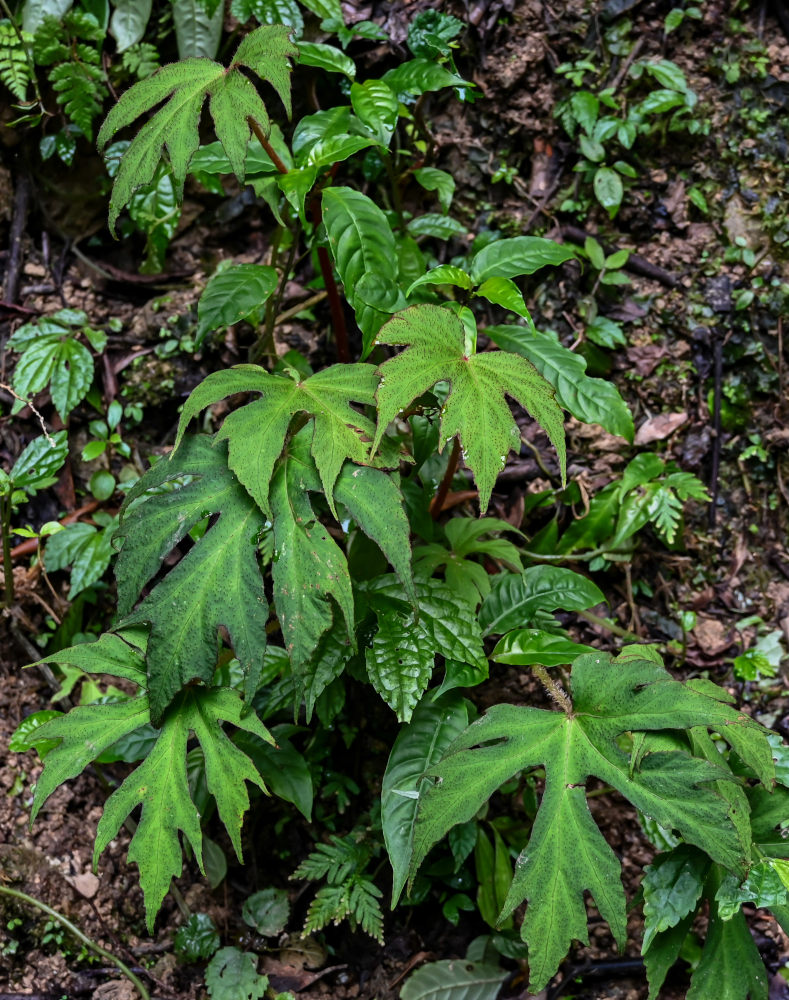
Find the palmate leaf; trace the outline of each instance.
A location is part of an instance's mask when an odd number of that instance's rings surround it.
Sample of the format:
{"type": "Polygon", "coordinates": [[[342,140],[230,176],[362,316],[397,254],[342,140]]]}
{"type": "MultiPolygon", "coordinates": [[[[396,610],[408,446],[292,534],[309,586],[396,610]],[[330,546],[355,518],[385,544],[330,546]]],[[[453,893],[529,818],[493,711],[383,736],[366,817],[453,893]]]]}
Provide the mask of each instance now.
{"type": "Polygon", "coordinates": [[[126,624],[149,624],[147,667],[152,719],[159,726],[166,706],[185,685],[196,679],[210,684],[216,665],[219,626],[227,628],[233,648],[246,673],[246,696],[255,691],[265,649],[268,606],[256,557],[256,540],[265,523],[262,513],[228,468],[225,448],[208,437],[187,438],[171,461],[159,461],[129,492],[116,537],[123,544],[116,564],[119,611],[126,624]],[[133,611],[134,604],[145,585],[160,571],[164,559],[189,531],[210,514],[215,517],[205,533],[133,611]],[[138,496],[185,476],[194,477],[188,485],[147,496],[138,504],[129,506],[138,496]]]}
{"type": "Polygon", "coordinates": [[[416,580],[418,616],[411,605],[401,584],[393,575],[377,577],[367,588],[368,605],[377,617],[377,630],[366,653],[367,673],[375,689],[403,722],[408,722],[431,677],[437,655],[471,665],[484,673],[487,669],[487,662],[473,608],[443,582],[433,579],[416,580]]]}
{"type": "Polygon", "coordinates": [[[268,112],[254,85],[242,70],[247,69],[272,85],[291,115],[289,62],[298,52],[289,39],[290,29],[283,25],[264,25],[244,36],[228,69],[207,58],[192,58],[168,65],[127,90],[105,120],[97,137],[100,152],[118,131],[161,103],[166,102],[140,129],[124,155],[114,182],[109,209],[109,228],[113,232],[120,209],[129,202],[135,190],[151,181],[166,149],[180,200],[189,163],[199,144],[199,126],[202,109],[207,97],[216,133],[239,180],[244,181],[244,162],[251,133],[249,119],[255,120],[267,135],[271,127],[268,112]]]}
{"type": "Polygon", "coordinates": [[[374,448],[378,445],[388,424],[410,403],[441,381],[449,381],[451,390],[441,410],[440,447],[458,434],[466,463],[472,471],[479,491],[480,512],[485,513],[497,475],[504,466],[509,450],[520,450],[520,434],[505,398],[507,394],[522,405],[545,430],[558,453],[563,479],[566,463],[562,413],[549,384],[525,358],[502,351],[468,355],[464,351],[464,326],[449,310],[426,304],[413,306],[395,315],[379,332],[377,342],[406,346],[406,350],[380,366],[381,380],[378,389],[379,422],[374,448]]]}
{"type": "Polygon", "coordinates": [[[269,492],[274,466],[281,453],[293,416],[303,413],[309,415],[313,427],[311,448],[326,498],[334,513],[334,486],[345,459],[364,464],[369,461],[370,441],[374,432],[374,424],[352,407],[351,402],[373,405],[377,380],[375,367],[364,364],[333,365],[304,379],[294,370],[291,377],[270,374],[257,365],[241,365],[209,375],[191,394],[184,405],[176,440],[176,448],[190,420],[204,408],[233,393],[256,392],[262,397],[231,413],[225,420],[217,436],[218,441],[227,439],[229,444],[229,465],[262,510],[271,513],[269,492]]]}
{"type": "Polygon", "coordinates": [[[727,869],[743,873],[751,847],[743,843],[728,801],[714,787],[717,782],[734,779],[730,771],[680,751],[647,753],[636,765],[617,743],[620,734],[709,726],[724,735],[733,727],[759,727],[732,709],[673,680],[655,659],[640,659],[631,651],[613,661],[605,654],[585,655],[573,662],[571,708],[566,713],[506,705],[497,705],[460,735],[428,774],[437,780],[422,793],[414,836],[413,875],[430,849],[452,826],[470,820],[500,785],[524,768],[545,767],[545,789],[529,843],[517,862],[515,874],[501,917],[506,918],[524,899],[529,903],[520,933],[529,946],[531,989],[536,992],[550,979],[574,939],[587,942],[585,891],[589,891],[618,942],[625,940],[625,899],[618,860],[601,835],[589,811],[584,789],[587,778],[593,775],[617,789],[638,808],[667,829],[674,829],[727,869]]]}
{"type": "MultiPolygon", "coordinates": [[[[243,713],[243,704],[236,690],[218,689],[193,689],[184,693],[165,717],[155,745],[147,757],[108,799],[98,826],[94,851],[94,865],[129,813],[139,804],[143,806],[139,824],[130,844],[128,858],[139,866],[149,931],[173,876],[181,875],[182,861],[178,831],[184,832],[202,869],[202,834],[198,811],[190,797],[186,771],[186,750],[190,732],[196,736],[204,753],[207,790],[212,794],[239,859],[241,855],[240,827],[249,803],[245,782],[251,781],[266,791],[262,778],[248,757],[231,742],[220,726],[223,720],[270,743],[274,740],[252,712],[243,713]]],[[[58,743],[47,755],[37,786],[31,814],[31,825],[43,804],[56,788],[81,772],[119,739],[151,723],[148,696],[144,694],[115,703],[80,706],[40,727],[36,735],[58,743]]],[[[102,672],[144,682],[142,651],[116,635],[108,634],[96,641],[54,654],[48,661],[75,664],[87,672],[102,672]]]]}

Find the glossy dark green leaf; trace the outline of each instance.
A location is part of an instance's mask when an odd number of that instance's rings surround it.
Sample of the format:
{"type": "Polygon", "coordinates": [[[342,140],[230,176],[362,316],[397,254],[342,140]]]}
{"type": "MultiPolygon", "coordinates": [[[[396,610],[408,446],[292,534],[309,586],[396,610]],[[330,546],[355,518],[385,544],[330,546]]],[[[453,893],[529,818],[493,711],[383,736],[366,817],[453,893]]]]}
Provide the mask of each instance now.
{"type": "Polygon", "coordinates": [[[567,637],[535,629],[517,629],[507,633],[497,644],[490,656],[494,662],[513,665],[539,665],[550,667],[569,664],[579,655],[595,652],[595,648],[573,642],[567,637]]]}
{"type": "Polygon", "coordinates": [[[466,703],[456,695],[445,695],[434,700],[429,695],[424,697],[416,707],[409,723],[402,727],[393,745],[386,768],[381,789],[381,819],[386,848],[393,871],[392,908],[396,905],[406,881],[411,860],[413,831],[416,818],[419,790],[426,772],[440,757],[452,741],[469,724],[466,703]]]}
{"type": "Polygon", "coordinates": [[[531,274],[545,266],[557,266],[577,256],[573,248],[542,237],[521,236],[494,241],[476,253],[471,262],[470,270],[473,281],[478,284],[492,277],[512,278],[521,275],[531,274]]]}
{"type": "Polygon", "coordinates": [[[528,625],[538,611],[568,611],[583,610],[604,602],[605,596],[594,583],[580,574],[565,568],[541,565],[527,568],[522,574],[503,574],[496,578],[491,592],[483,602],[479,615],[479,623],[485,634],[500,634],[528,625]]]}
{"type": "Polygon", "coordinates": [[[261,308],[277,288],[278,276],[275,268],[257,264],[243,264],[232,266],[214,275],[209,281],[198,303],[198,328],[197,335],[200,340],[210,332],[230,326],[248,317],[252,312],[261,308]]]}

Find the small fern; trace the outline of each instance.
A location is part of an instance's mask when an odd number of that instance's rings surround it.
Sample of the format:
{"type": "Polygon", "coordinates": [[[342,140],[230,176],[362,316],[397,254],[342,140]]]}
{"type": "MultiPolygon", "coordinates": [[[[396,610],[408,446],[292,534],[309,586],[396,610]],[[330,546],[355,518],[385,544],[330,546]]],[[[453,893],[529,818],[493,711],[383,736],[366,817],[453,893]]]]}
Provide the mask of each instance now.
{"type": "Polygon", "coordinates": [[[33,36],[23,31],[20,38],[9,19],[0,21],[0,80],[11,92],[18,101],[26,101],[27,89],[33,78],[30,64],[24,44],[32,45],[33,36]]]}
{"type": "Polygon", "coordinates": [[[330,923],[338,924],[347,919],[353,929],[360,928],[380,943],[383,943],[383,916],[380,904],[381,892],[364,870],[376,851],[363,831],[358,831],[344,837],[332,836],[330,843],[321,844],[304,860],[291,877],[315,880],[326,878],[328,884],[318,890],[309,908],[303,933],[308,934],[320,930],[330,923]]]}
{"type": "Polygon", "coordinates": [[[139,80],[145,79],[152,75],[160,68],[158,51],[155,46],[149,43],[142,42],[131,46],[122,53],[122,63],[123,69],[134,76],[139,80]]]}
{"type": "Polygon", "coordinates": [[[52,66],[48,76],[56,95],[56,99],[70,121],[89,139],[93,139],[93,122],[102,110],[103,102],[108,93],[102,68],[100,47],[105,34],[96,18],[84,11],[72,10],[61,21],[53,17],[46,17],[36,33],[34,41],[34,58],[39,65],[52,66]]]}
{"type": "Polygon", "coordinates": [[[99,67],[82,62],[70,62],[55,66],[49,75],[59,103],[72,123],[90,140],[93,136],[93,121],[101,113],[103,100],[106,95],[103,79],[103,73],[99,67]]]}

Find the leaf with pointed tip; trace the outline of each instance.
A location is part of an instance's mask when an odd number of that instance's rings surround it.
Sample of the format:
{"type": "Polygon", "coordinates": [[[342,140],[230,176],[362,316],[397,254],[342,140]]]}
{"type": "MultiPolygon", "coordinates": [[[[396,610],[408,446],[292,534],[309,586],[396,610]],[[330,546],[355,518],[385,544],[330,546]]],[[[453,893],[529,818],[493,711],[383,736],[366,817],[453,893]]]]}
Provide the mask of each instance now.
{"type": "Polygon", "coordinates": [[[130,680],[144,688],[147,682],[145,661],[143,651],[147,635],[134,635],[135,631],[142,632],[142,628],[134,629],[130,628],[116,633],[105,633],[93,642],[82,643],[43,657],[39,662],[73,666],[87,673],[105,674],[130,680]]]}
{"type": "Polygon", "coordinates": [[[596,652],[594,647],[578,644],[563,636],[536,629],[516,629],[503,636],[490,655],[491,660],[497,663],[525,666],[530,665],[539,665],[550,667],[569,664],[579,655],[596,652]]]}
{"type": "Polygon", "coordinates": [[[378,389],[379,422],[374,451],[388,425],[400,411],[440,381],[449,381],[451,388],[441,410],[440,446],[458,435],[465,461],[473,473],[479,492],[481,514],[487,509],[493,487],[511,449],[520,450],[520,433],[504,396],[510,395],[527,410],[547,433],[558,454],[564,479],[566,462],[562,416],[550,386],[529,361],[512,354],[500,351],[469,355],[464,352],[465,332],[462,322],[447,309],[428,304],[413,306],[397,314],[379,331],[378,342],[406,346],[406,350],[379,367],[381,379],[378,389]]]}
{"type": "Polygon", "coordinates": [[[274,466],[282,451],[292,419],[296,414],[305,413],[310,417],[313,430],[311,447],[328,503],[334,513],[333,487],[346,459],[365,464],[369,459],[369,442],[375,432],[372,422],[352,407],[351,402],[372,405],[377,381],[375,367],[364,364],[335,365],[303,379],[295,370],[286,375],[272,375],[257,365],[241,365],[209,375],[190,395],[184,405],[176,438],[176,448],[189,421],[204,408],[229,395],[240,392],[258,392],[261,398],[238,409],[227,417],[217,435],[218,440],[228,440],[230,467],[263,511],[271,512],[269,492],[274,466]]]}
{"type": "Polygon", "coordinates": [[[216,133],[240,182],[244,182],[244,162],[251,133],[249,119],[255,120],[267,135],[271,125],[266,107],[252,82],[242,71],[246,68],[273,85],[290,115],[290,60],[298,51],[289,39],[290,29],[282,25],[264,25],[249,33],[242,41],[229,68],[206,58],[190,58],[166,66],[126,91],[104,121],[97,140],[100,152],[115,133],[159,104],[166,102],[141,128],[124,153],[114,181],[109,210],[109,230],[114,233],[116,220],[122,207],[128,204],[135,191],[152,180],[157,166],[167,151],[177,193],[180,200],[190,160],[199,146],[199,126],[203,106],[207,97],[216,133]]]}
{"type": "Polygon", "coordinates": [[[455,693],[450,693],[434,700],[429,696],[424,697],[416,707],[409,723],[402,727],[396,739],[387,763],[381,790],[381,821],[387,851],[393,870],[392,909],[395,907],[407,879],[420,786],[429,767],[438,761],[451,742],[468,724],[468,705],[455,693]]]}
{"type": "Polygon", "coordinates": [[[398,262],[395,239],[388,221],[379,206],[366,195],[349,187],[338,186],[326,188],[322,197],[323,220],[329,240],[329,246],[348,300],[354,310],[363,338],[362,357],[366,357],[381,326],[396,308],[400,308],[402,295],[398,282],[398,262]],[[375,296],[370,294],[374,287],[376,292],[375,296]]]}
{"type": "Polygon", "coordinates": [[[475,285],[494,277],[511,278],[522,275],[529,275],[546,266],[556,266],[576,257],[574,249],[546,238],[522,236],[494,241],[478,251],[472,259],[470,267],[470,272],[475,285]]]}
{"type": "Polygon", "coordinates": [[[484,600],[479,613],[479,622],[484,634],[500,634],[529,625],[538,611],[568,611],[583,610],[604,602],[605,596],[594,583],[580,574],[565,568],[540,565],[528,567],[522,574],[502,574],[495,580],[491,592],[484,600]]]}
{"type": "Polygon", "coordinates": [[[571,714],[498,704],[454,741],[438,764],[427,772],[438,780],[420,794],[411,876],[434,844],[454,825],[470,820],[498,787],[524,768],[545,767],[545,790],[528,845],[519,860],[502,916],[507,917],[523,900],[529,901],[521,932],[530,949],[531,989],[536,992],[550,979],[574,939],[587,941],[585,891],[589,891],[618,941],[625,940],[625,898],[619,876],[619,863],[594,823],[583,790],[591,774],[616,788],[638,808],[666,828],[679,830],[683,837],[730,870],[743,871],[748,861],[727,801],[715,791],[716,782],[735,779],[729,770],[679,751],[648,753],[634,769],[629,756],[619,747],[618,738],[623,732],[644,732],[704,726],[720,731],[735,725],[756,726],[732,709],[676,682],[655,659],[641,659],[631,650],[614,661],[606,654],[582,655],[572,665],[571,714]]]}
{"type": "Polygon", "coordinates": [[[298,676],[313,655],[321,637],[332,625],[334,601],[343,616],[349,643],[354,646],[354,621],[353,598],[346,558],[323,524],[317,519],[310,502],[308,491],[320,492],[321,484],[309,452],[308,427],[294,436],[278,466],[271,484],[271,502],[275,547],[272,569],[275,606],[294,673],[298,676]]]}
{"type": "Polygon", "coordinates": [[[334,491],[335,500],[344,505],[364,533],[377,544],[397,574],[413,605],[418,604],[411,569],[410,527],[403,506],[404,501],[398,486],[390,475],[378,469],[346,463],[337,479],[334,491]]]}
{"type": "Polygon", "coordinates": [[[225,448],[206,436],[186,439],[173,459],[157,463],[130,491],[116,536],[123,543],[116,565],[120,616],[125,616],[123,624],[148,624],[151,628],[146,657],[153,724],[160,724],[164,710],[178,692],[192,680],[210,683],[216,666],[218,628],[225,626],[236,654],[246,673],[246,695],[254,694],[265,650],[268,607],[256,554],[256,539],[265,522],[260,510],[228,469],[225,448]],[[135,610],[131,610],[144,586],[161,568],[164,559],[192,528],[209,515],[219,515],[189,551],[155,586],[135,610]],[[148,496],[132,507],[128,504],[141,493],[183,476],[195,477],[186,486],[148,496]]]}
{"type": "Polygon", "coordinates": [[[417,618],[401,584],[391,575],[375,578],[367,590],[368,604],[377,616],[378,628],[366,653],[368,675],[376,690],[402,721],[407,722],[429,682],[437,654],[472,665],[481,671],[487,670],[487,662],[472,607],[442,582],[434,579],[416,580],[416,587],[419,613],[417,618]]]}
{"type": "Polygon", "coordinates": [[[632,414],[613,383],[586,375],[586,360],[562,345],[550,334],[537,332],[532,326],[499,326],[487,328],[485,332],[501,349],[514,352],[530,360],[555,389],[557,401],[575,417],[587,423],[597,423],[613,434],[619,435],[632,442],[634,433],[632,414]]]}
{"type": "Polygon", "coordinates": [[[424,965],[411,975],[404,985],[400,994],[401,1000],[495,1000],[508,973],[497,965],[456,959],[433,962],[424,965]]]}
{"type": "Polygon", "coordinates": [[[768,1000],[768,975],[743,913],[739,911],[729,920],[721,919],[713,905],[707,936],[699,963],[693,974],[686,1000],[709,1000],[712,996],[718,1000],[768,1000]]]}
{"type": "MultiPolygon", "coordinates": [[[[240,827],[249,802],[245,781],[249,781],[266,790],[261,777],[250,759],[230,741],[220,725],[222,720],[272,743],[272,737],[252,712],[242,713],[243,705],[237,692],[230,689],[193,690],[183,695],[166,717],[155,745],[147,757],[109,798],[98,826],[94,851],[94,865],[125,819],[139,805],[143,805],[139,823],[129,846],[128,861],[138,864],[145,901],[147,929],[152,933],[154,920],[173,877],[178,877],[182,870],[182,855],[178,832],[182,831],[189,842],[202,869],[202,834],[199,814],[190,796],[186,768],[186,751],[190,732],[194,732],[204,753],[208,791],[216,798],[219,813],[241,860],[240,827]]],[[[110,706],[91,706],[101,711],[110,706]]]]}

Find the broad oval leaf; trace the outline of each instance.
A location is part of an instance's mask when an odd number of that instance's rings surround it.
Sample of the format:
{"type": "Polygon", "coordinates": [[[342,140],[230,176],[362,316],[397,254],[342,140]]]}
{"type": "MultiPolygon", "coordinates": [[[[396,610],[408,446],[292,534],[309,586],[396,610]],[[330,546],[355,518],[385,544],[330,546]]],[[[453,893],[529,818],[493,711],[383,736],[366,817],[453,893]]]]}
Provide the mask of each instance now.
{"type": "Polygon", "coordinates": [[[340,50],[333,46],[322,43],[315,43],[301,41],[297,43],[300,63],[328,71],[340,73],[352,79],[356,76],[356,69],[354,61],[340,50]]]}
{"type": "Polygon", "coordinates": [[[399,103],[397,96],[388,84],[381,80],[369,80],[362,84],[355,82],[351,87],[351,100],[354,111],[360,120],[374,132],[379,140],[387,146],[398,120],[399,103]]]}
{"type": "Polygon", "coordinates": [[[240,322],[265,303],[276,289],[278,278],[276,269],[270,266],[251,264],[242,264],[230,267],[212,276],[198,301],[198,339],[202,340],[208,333],[240,322]]]}
{"type": "Polygon", "coordinates": [[[517,629],[506,634],[497,644],[490,656],[494,662],[522,666],[539,665],[550,667],[570,664],[577,656],[596,652],[593,647],[573,642],[565,636],[534,629],[517,629]]]}
{"type": "Polygon", "coordinates": [[[476,285],[492,277],[501,277],[510,278],[522,275],[529,275],[546,266],[557,266],[577,256],[573,248],[542,237],[521,236],[499,240],[489,244],[475,254],[471,262],[470,273],[476,285]]]}
{"type": "Polygon", "coordinates": [[[384,75],[383,79],[397,95],[417,96],[427,92],[439,90],[449,86],[468,86],[468,82],[461,77],[432,60],[424,58],[416,58],[401,64],[384,75]]]}
{"type": "Polygon", "coordinates": [[[451,265],[440,265],[433,268],[413,281],[406,291],[406,297],[410,296],[414,289],[423,285],[452,285],[469,291],[472,287],[472,282],[470,276],[462,268],[451,265]]]}
{"type": "Polygon", "coordinates": [[[397,251],[393,233],[383,212],[369,197],[349,187],[329,187],[324,192],[322,200],[324,222],[328,236],[330,248],[348,300],[353,307],[363,336],[363,358],[371,349],[376,335],[389,314],[368,304],[355,291],[365,274],[374,275],[379,284],[386,286],[395,295],[399,293],[397,251]]]}
{"type": "Polygon", "coordinates": [[[615,217],[621,204],[624,192],[623,183],[618,172],[609,167],[603,166],[596,170],[593,182],[595,196],[602,207],[606,209],[611,219],[615,217]]]}
{"type": "Polygon", "coordinates": [[[495,965],[467,961],[456,959],[433,962],[423,966],[411,975],[402,988],[400,995],[401,1000],[495,1000],[508,973],[495,965]]]}
{"type": "Polygon", "coordinates": [[[122,53],[131,46],[142,40],[152,10],[152,0],[116,0],[109,25],[109,33],[116,40],[118,53],[122,53]]]}
{"type": "Polygon", "coordinates": [[[529,567],[521,574],[503,574],[496,578],[491,591],[482,603],[479,614],[479,622],[484,634],[501,634],[527,625],[538,611],[568,611],[583,610],[604,602],[605,596],[594,583],[582,575],[563,567],[539,565],[529,567]]]}
{"type": "Polygon", "coordinates": [[[557,401],[575,417],[587,423],[598,423],[611,433],[620,435],[632,443],[634,433],[633,416],[614,383],[586,376],[586,359],[562,346],[554,336],[536,331],[532,326],[494,326],[483,331],[501,348],[528,358],[555,389],[557,401]]]}

